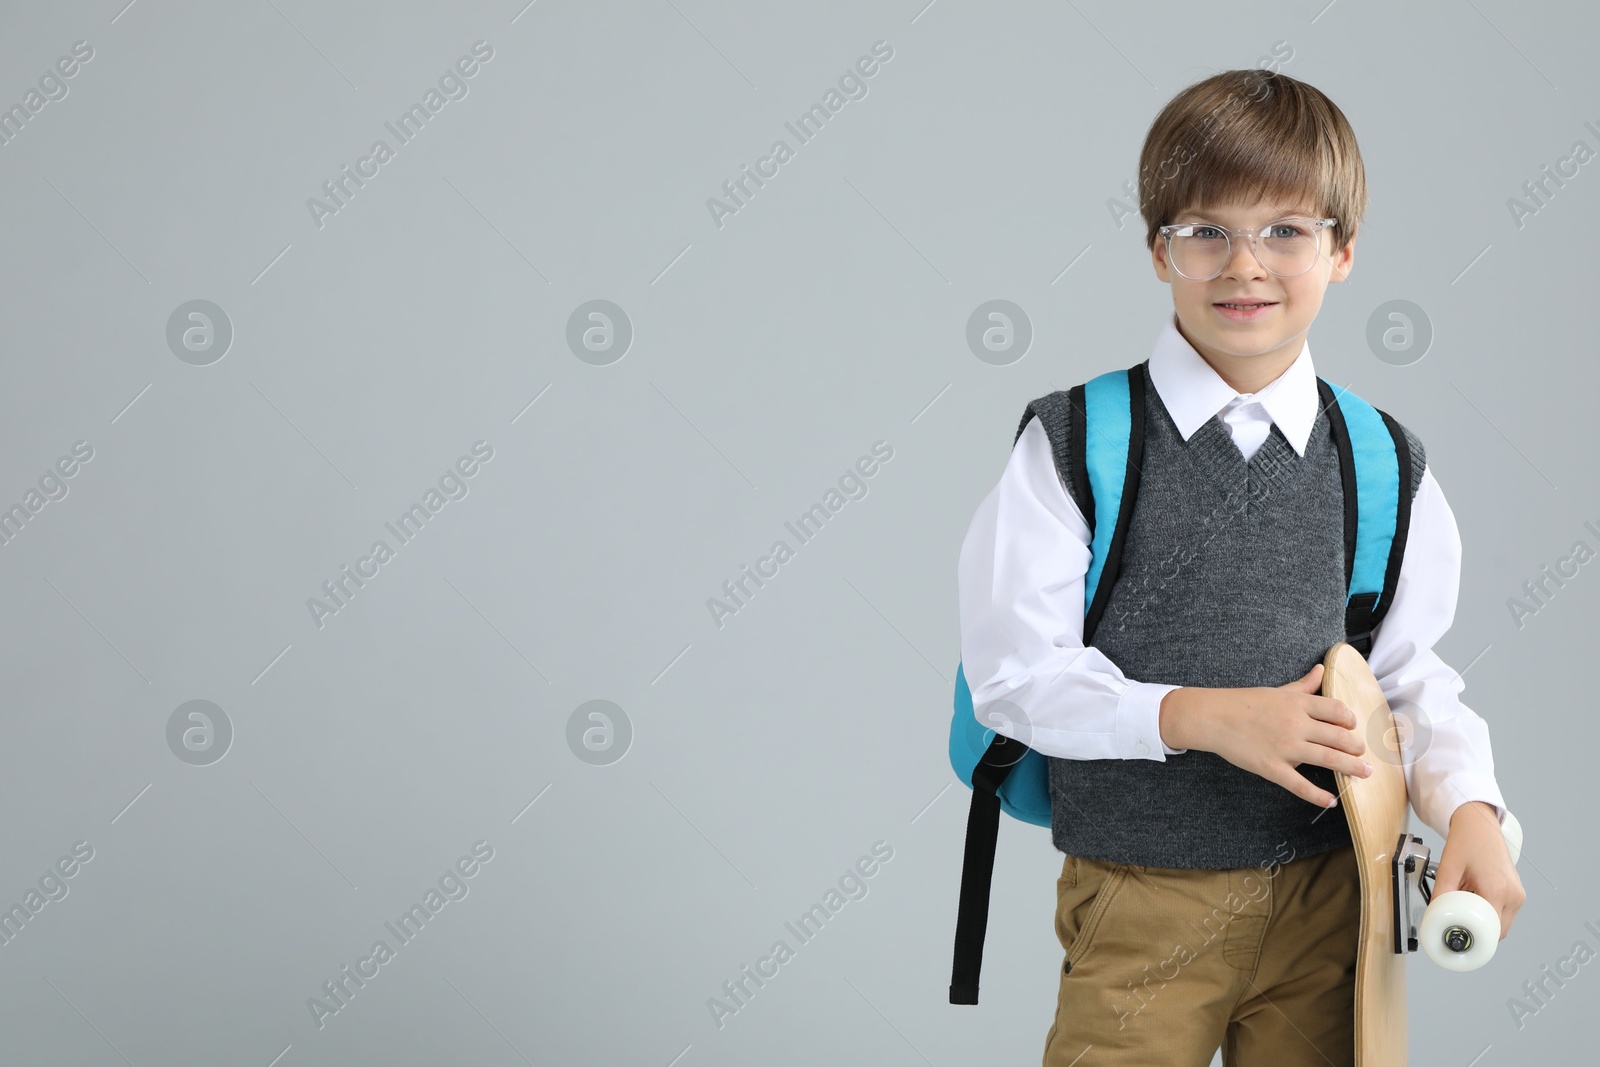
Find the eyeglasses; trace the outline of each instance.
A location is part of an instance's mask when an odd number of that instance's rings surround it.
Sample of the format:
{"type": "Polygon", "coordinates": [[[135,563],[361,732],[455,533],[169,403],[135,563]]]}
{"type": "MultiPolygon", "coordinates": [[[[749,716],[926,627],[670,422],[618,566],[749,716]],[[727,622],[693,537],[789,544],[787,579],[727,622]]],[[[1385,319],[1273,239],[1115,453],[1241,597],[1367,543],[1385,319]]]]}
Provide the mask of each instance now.
{"type": "Polygon", "coordinates": [[[1192,280],[1209,280],[1220,275],[1232,257],[1231,236],[1249,236],[1252,253],[1264,269],[1279,277],[1296,276],[1310,270],[1320,251],[1320,233],[1323,228],[1337,224],[1337,219],[1290,217],[1256,228],[1229,228],[1202,222],[1160,226],[1158,232],[1165,238],[1169,261],[1182,277],[1192,280]]]}

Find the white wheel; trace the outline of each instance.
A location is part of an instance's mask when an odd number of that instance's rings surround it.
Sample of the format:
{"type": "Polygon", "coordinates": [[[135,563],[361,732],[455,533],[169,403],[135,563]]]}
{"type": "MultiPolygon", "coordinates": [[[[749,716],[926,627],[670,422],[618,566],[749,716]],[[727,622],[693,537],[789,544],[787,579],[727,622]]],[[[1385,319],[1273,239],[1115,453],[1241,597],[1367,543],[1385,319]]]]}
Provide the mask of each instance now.
{"type": "Polygon", "coordinates": [[[1520,823],[1508,808],[1502,828],[1513,865],[1518,862],[1523,840],[1523,834],[1520,823]]]}
{"type": "Polygon", "coordinates": [[[1425,910],[1419,930],[1420,946],[1428,957],[1445,969],[1460,972],[1475,970],[1489,961],[1496,952],[1501,930],[1498,913],[1487,900],[1471,892],[1458,890],[1435,895],[1425,910]]]}

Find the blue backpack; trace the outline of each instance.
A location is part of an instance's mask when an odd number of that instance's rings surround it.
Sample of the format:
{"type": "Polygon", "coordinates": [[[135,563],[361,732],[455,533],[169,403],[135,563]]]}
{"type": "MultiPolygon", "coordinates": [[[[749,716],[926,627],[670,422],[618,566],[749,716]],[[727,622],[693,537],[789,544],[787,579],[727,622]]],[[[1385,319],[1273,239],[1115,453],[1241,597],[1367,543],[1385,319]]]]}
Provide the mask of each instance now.
{"type": "MultiPolygon", "coordinates": [[[[1346,640],[1365,656],[1370,652],[1372,634],[1387,611],[1397,582],[1409,526],[1413,472],[1412,439],[1390,415],[1318,377],[1318,391],[1340,460],[1345,504],[1346,640]]],[[[982,725],[975,715],[970,689],[958,662],[948,756],[959,779],[973,791],[967,825],[950,996],[951,1004],[976,1004],[1000,812],[1045,828],[1052,824],[1047,757],[982,725]]],[[[1066,391],[1073,414],[1067,446],[1072,487],[1091,531],[1091,562],[1085,578],[1083,644],[1089,646],[1119,573],[1122,551],[1137,493],[1143,449],[1145,375],[1142,363],[1130,369],[1107,372],[1066,391]]],[[[1014,436],[1013,446],[1036,411],[1030,403],[1014,436]]]]}

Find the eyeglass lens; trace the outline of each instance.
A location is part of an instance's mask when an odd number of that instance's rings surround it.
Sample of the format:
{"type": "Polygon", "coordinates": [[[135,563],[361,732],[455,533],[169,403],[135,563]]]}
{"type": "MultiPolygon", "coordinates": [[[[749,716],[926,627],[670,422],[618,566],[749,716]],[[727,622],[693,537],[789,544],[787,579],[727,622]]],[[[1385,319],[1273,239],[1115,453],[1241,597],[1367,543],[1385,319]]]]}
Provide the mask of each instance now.
{"type": "MultiPolygon", "coordinates": [[[[1255,253],[1264,268],[1275,275],[1292,276],[1303,273],[1311,267],[1319,250],[1319,230],[1311,223],[1298,220],[1276,222],[1262,229],[1255,242],[1255,253]]],[[[1168,238],[1172,263],[1179,273],[1192,280],[1209,280],[1222,272],[1232,256],[1231,235],[1220,227],[1198,223],[1181,226],[1168,238]]]]}

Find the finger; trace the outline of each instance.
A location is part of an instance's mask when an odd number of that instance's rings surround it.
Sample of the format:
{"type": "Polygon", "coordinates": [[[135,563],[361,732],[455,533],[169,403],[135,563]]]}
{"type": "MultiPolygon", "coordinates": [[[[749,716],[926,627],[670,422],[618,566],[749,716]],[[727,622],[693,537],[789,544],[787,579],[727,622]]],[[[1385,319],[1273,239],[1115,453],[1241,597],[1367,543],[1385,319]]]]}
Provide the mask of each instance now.
{"type": "MultiPolygon", "coordinates": [[[[1501,907],[1502,941],[1508,935],[1515,916],[1519,912],[1523,901],[1516,899],[1514,894],[1507,897],[1506,903],[1501,907]]],[[[1525,893],[1522,898],[1525,900],[1525,893]]]]}
{"type": "Polygon", "coordinates": [[[1356,778],[1365,778],[1370,776],[1368,763],[1360,757],[1332,748],[1312,743],[1308,743],[1301,751],[1300,762],[1325,767],[1356,778]]]}
{"type": "Polygon", "coordinates": [[[1319,662],[1312,667],[1307,673],[1293,683],[1291,683],[1291,687],[1307,693],[1315,693],[1320,690],[1322,679],[1323,665],[1319,662]]]}
{"type": "Polygon", "coordinates": [[[1306,740],[1314,744],[1348,753],[1353,757],[1364,757],[1367,747],[1364,739],[1353,731],[1322,722],[1315,722],[1306,740]]]}
{"type": "Polygon", "coordinates": [[[1316,696],[1310,701],[1308,709],[1310,715],[1314,718],[1348,730],[1357,726],[1357,718],[1354,713],[1343,701],[1333,698],[1316,696]]]}
{"type": "Polygon", "coordinates": [[[1317,786],[1291,767],[1286,767],[1282,772],[1271,779],[1299,797],[1322,808],[1332,807],[1331,803],[1337,795],[1317,786]]]}

